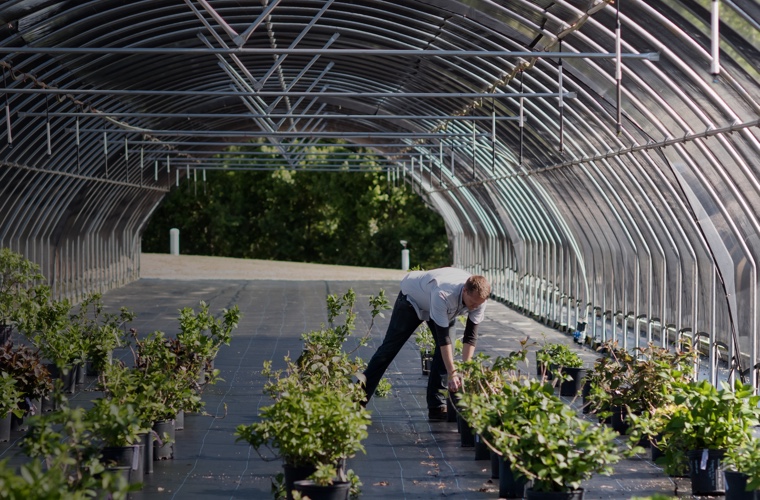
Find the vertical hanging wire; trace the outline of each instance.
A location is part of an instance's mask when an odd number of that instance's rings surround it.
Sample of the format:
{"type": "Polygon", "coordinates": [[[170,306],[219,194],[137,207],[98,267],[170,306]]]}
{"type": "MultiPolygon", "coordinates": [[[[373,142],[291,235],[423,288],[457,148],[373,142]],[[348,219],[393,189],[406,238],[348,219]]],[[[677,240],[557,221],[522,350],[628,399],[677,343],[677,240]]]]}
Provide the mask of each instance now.
{"type": "Polygon", "coordinates": [[[80,125],[79,116],[77,115],[75,119],[75,140],[76,144],[77,164],[77,174],[81,174],[81,160],[80,137],[80,125]]]}
{"type": "Polygon", "coordinates": [[[475,119],[472,122],[472,170],[473,180],[476,180],[476,128],[475,119]]]}
{"type": "Polygon", "coordinates": [[[144,163],[144,146],[141,146],[140,151],[140,165],[139,163],[140,169],[140,182],[141,186],[143,185],[143,181],[144,163]]]}
{"type": "Polygon", "coordinates": [[[105,162],[105,177],[108,178],[108,151],[107,132],[105,131],[104,130],[103,135],[104,154],[105,162]]]}
{"type": "MultiPolygon", "coordinates": [[[[562,57],[559,57],[558,68],[558,90],[559,98],[558,102],[559,114],[559,149],[560,153],[564,152],[564,107],[563,84],[563,68],[562,57]]],[[[559,43],[559,52],[562,53],[562,41],[560,38],[559,43]]]]}
{"type": "Polygon", "coordinates": [[[49,98],[46,94],[45,102],[46,106],[46,132],[47,152],[48,156],[52,156],[51,133],[51,129],[49,111],[49,98]]]}
{"type": "MultiPolygon", "coordinates": [[[[520,96],[519,101],[519,165],[522,166],[523,164],[524,138],[524,98],[520,96]]],[[[524,72],[522,68],[520,71],[520,89],[519,91],[522,96],[523,93],[523,88],[524,72]]]]}
{"type": "MultiPolygon", "coordinates": [[[[9,92],[5,91],[5,112],[6,116],[7,138],[7,144],[9,149],[12,149],[13,145],[12,133],[10,108],[9,101],[9,92]]],[[[4,88],[7,89],[6,67],[3,67],[3,76],[4,88]]]]}
{"type": "Polygon", "coordinates": [[[197,170],[195,167],[193,170],[193,180],[194,196],[198,197],[197,196],[197,170]]]}
{"type": "Polygon", "coordinates": [[[492,114],[491,127],[492,156],[492,175],[496,176],[495,175],[496,153],[496,117],[495,104],[495,100],[492,96],[491,101],[491,110],[492,114]]]}
{"type": "Polygon", "coordinates": [[[124,143],[125,167],[125,174],[126,182],[129,183],[129,161],[128,140],[125,136],[124,143]]]}
{"type": "Polygon", "coordinates": [[[450,147],[451,167],[451,175],[452,179],[455,179],[455,163],[454,146],[450,147]]]}
{"type": "Polygon", "coordinates": [[[444,186],[443,175],[444,160],[443,153],[443,144],[441,140],[439,143],[439,183],[442,188],[444,186]]]}
{"type": "Polygon", "coordinates": [[[158,160],[155,160],[154,165],[154,181],[158,182],[158,174],[159,170],[158,167],[158,160]]]}
{"type": "Polygon", "coordinates": [[[717,83],[721,68],[720,61],[720,33],[719,29],[720,21],[720,17],[719,0],[712,0],[711,19],[711,53],[712,57],[711,66],[711,73],[713,77],[713,82],[717,83]]]}
{"type": "Polygon", "coordinates": [[[203,192],[205,196],[206,194],[206,168],[202,169],[202,174],[203,188],[203,192]]]}
{"type": "Polygon", "coordinates": [[[617,111],[617,116],[616,131],[618,136],[620,136],[622,132],[622,58],[621,47],[622,43],[621,36],[620,7],[622,0],[618,0],[616,3],[616,39],[615,43],[616,55],[616,75],[617,111]]]}

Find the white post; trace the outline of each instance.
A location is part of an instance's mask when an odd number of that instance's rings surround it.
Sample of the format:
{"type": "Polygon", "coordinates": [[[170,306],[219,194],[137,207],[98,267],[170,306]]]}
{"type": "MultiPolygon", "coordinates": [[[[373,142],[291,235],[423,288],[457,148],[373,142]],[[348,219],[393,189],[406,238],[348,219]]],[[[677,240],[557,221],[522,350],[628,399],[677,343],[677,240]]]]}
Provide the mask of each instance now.
{"type": "Polygon", "coordinates": [[[170,255],[179,255],[179,237],[180,231],[176,228],[172,228],[170,231],[170,255]]]}
{"type": "Polygon", "coordinates": [[[408,272],[410,265],[409,254],[409,250],[406,248],[407,244],[407,240],[401,240],[400,242],[403,248],[401,254],[401,269],[408,272]]]}

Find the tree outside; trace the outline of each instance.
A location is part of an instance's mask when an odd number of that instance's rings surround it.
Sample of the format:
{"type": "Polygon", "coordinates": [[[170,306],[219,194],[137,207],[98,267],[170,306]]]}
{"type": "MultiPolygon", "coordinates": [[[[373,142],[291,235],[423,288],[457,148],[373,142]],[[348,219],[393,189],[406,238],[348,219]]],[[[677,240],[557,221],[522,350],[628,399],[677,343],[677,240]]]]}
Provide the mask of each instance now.
{"type": "MultiPolygon", "coordinates": [[[[357,152],[356,157],[366,159],[362,172],[345,170],[333,172],[285,169],[261,171],[222,170],[206,171],[206,182],[186,180],[168,194],[151,219],[142,237],[142,251],[165,254],[169,247],[169,230],[175,227],[180,230],[181,239],[180,252],[187,254],[389,268],[400,268],[401,240],[408,241],[412,266],[428,269],[452,264],[444,222],[409,186],[400,181],[394,186],[372,161],[372,157],[357,152]]],[[[272,147],[255,144],[238,150],[268,152],[272,147]]],[[[350,152],[339,146],[320,146],[319,152],[350,152]]],[[[306,167],[313,165],[323,157],[306,156],[300,165],[306,167]]],[[[279,156],[271,151],[271,161],[279,156]]],[[[243,162],[242,156],[235,163],[243,162]]]]}

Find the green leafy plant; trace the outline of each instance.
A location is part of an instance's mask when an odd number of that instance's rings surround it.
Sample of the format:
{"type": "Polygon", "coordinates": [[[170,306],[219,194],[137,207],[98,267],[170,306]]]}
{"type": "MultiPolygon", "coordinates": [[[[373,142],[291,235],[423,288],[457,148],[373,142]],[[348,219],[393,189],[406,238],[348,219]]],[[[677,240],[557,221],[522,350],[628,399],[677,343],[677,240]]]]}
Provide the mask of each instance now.
{"type": "Polygon", "coordinates": [[[135,319],[135,314],[125,307],[121,307],[118,314],[104,311],[104,305],[102,299],[102,294],[96,292],[88,295],[79,303],[77,311],[71,315],[72,329],[76,329],[76,335],[81,336],[87,349],[86,358],[91,362],[94,369],[98,372],[104,369],[105,365],[109,363],[113,350],[125,344],[125,336],[124,325],[135,319]]]}
{"type": "MultiPolygon", "coordinates": [[[[282,459],[289,465],[322,467],[320,474],[346,481],[346,472],[338,464],[364,450],[362,442],[367,436],[367,427],[370,422],[370,414],[361,404],[365,397],[363,388],[355,379],[362,380],[360,371],[366,366],[360,359],[352,358],[344,347],[355,330],[356,314],[353,310],[356,298],[352,289],[341,296],[331,294],[327,299],[328,325],[302,335],[304,346],[302,354],[295,362],[285,356],[285,370],[273,370],[271,361],[266,361],[262,372],[268,379],[263,390],[273,399],[273,404],[260,408],[260,421],[247,425],[239,425],[236,431],[236,440],[249,442],[264,460],[282,459]],[[329,468],[337,468],[336,477],[329,468]]],[[[369,297],[371,320],[365,335],[358,339],[356,348],[368,341],[376,317],[389,306],[383,290],[378,295],[369,297]]]]}
{"type": "MultiPolygon", "coordinates": [[[[115,498],[126,498],[128,492],[138,487],[126,484],[126,480],[119,478],[120,474],[107,471],[100,460],[101,452],[101,445],[93,422],[87,419],[86,410],[81,407],[71,408],[65,400],[58,411],[31,417],[29,430],[21,442],[22,449],[32,459],[22,471],[23,481],[6,483],[11,487],[24,491],[30,483],[39,489],[50,488],[52,493],[41,498],[93,498],[101,492],[112,493],[115,498]],[[45,464],[43,469],[41,463],[45,464]]],[[[28,498],[40,498],[34,494],[28,498]]]]}
{"type": "Polygon", "coordinates": [[[607,475],[612,474],[612,466],[622,458],[622,452],[615,443],[616,433],[607,427],[589,422],[576,415],[575,411],[554,395],[551,385],[534,381],[525,383],[508,385],[511,392],[507,398],[496,405],[496,411],[501,417],[502,426],[494,426],[489,429],[493,436],[494,444],[510,462],[514,471],[532,481],[534,491],[568,491],[578,489],[582,482],[597,473],[607,475]]]}
{"type": "Polygon", "coordinates": [[[729,470],[740,472],[747,475],[747,491],[757,490],[760,486],[760,439],[753,436],[744,443],[739,446],[727,449],[723,459],[723,465],[729,470]]]}
{"type": "Polygon", "coordinates": [[[380,381],[375,391],[375,395],[379,397],[386,397],[391,394],[392,389],[392,385],[387,377],[383,377],[380,381]]]}
{"type": "Polygon", "coordinates": [[[3,418],[12,413],[18,417],[22,417],[23,413],[19,406],[23,399],[23,393],[18,387],[16,380],[12,376],[3,370],[0,374],[0,418],[3,418]]]}
{"type": "Polygon", "coordinates": [[[0,248],[0,327],[7,326],[24,320],[26,316],[34,314],[39,302],[36,297],[40,292],[44,293],[43,288],[36,288],[35,284],[39,285],[44,278],[40,271],[39,265],[30,261],[22,255],[7,248],[0,248]]]}
{"type": "Polygon", "coordinates": [[[140,415],[132,404],[118,404],[109,398],[97,398],[86,413],[85,418],[92,426],[93,432],[97,437],[103,447],[119,447],[137,444],[140,438],[140,434],[151,430],[144,423],[140,415]]]}
{"type": "Polygon", "coordinates": [[[432,332],[426,323],[422,323],[417,329],[415,333],[415,342],[419,349],[422,354],[432,354],[435,347],[435,343],[432,332]]]}
{"type": "Polygon", "coordinates": [[[222,346],[230,344],[232,332],[237,326],[241,317],[239,307],[236,305],[228,309],[223,309],[221,318],[216,318],[211,314],[209,305],[201,300],[198,312],[188,306],[180,310],[179,323],[180,330],[175,337],[178,341],[177,347],[177,355],[183,358],[183,362],[188,369],[198,371],[208,368],[222,346]]]}
{"type": "Polygon", "coordinates": [[[733,388],[724,383],[720,389],[705,380],[676,384],[673,393],[668,395],[669,403],[649,412],[633,417],[635,428],[631,439],[638,439],[641,434],[657,439],[658,446],[665,454],[656,461],[665,467],[666,471],[673,474],[683,473],[688,451],[705,449],[720,450],[729,450],[741,447],[748,443],[752,435],[752,428],[758,424],[760,416],[758,405],[760,396],[755,395],[751,386],[737,381],[733,388]]]}

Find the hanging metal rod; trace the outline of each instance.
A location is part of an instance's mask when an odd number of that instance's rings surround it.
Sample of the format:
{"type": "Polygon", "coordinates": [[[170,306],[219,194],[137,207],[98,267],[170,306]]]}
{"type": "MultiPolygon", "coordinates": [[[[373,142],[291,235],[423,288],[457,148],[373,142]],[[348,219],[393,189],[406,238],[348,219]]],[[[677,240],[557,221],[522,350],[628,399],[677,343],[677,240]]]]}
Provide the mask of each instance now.
{"type": "Polygon", "coordinates": [[[450,115],[384,115],[350,114],[346,115],[336,114],[299,114],[289,113],[285,114],[217,113],[149,113],[127,112],[104,112],[100,113],[84,112],[18,112],[18,117],[99,117],[103,118],[114,117],[166,118],[269,118],[273,119],[288,118],[350,119],[409,120],[421,119],[442,120],[490,121],[494,120],[501,121],[519,121],[519,116],[500,116],[494,117],[488,116],[450,115]]]}
{"type": "MultiPolygon", "coordinates": [[[[271,147],[271,144],[258,143],[238,142],[233,143],[227,142],[209,142],[187,141],[149,141],[129,140],[129,145],[145,145],[158,146],[169,145],[223,147],[223,148],[236,147],[256,147],[258,146],[271,147]]],[[[288,146],[301,147],[305,146],[340,147],[359,147],[374,148],[385,147],[394,148],[399,147],[403,148],[416,147],[432,147],[439,148],[439,144],[416,144],[414,145],[406,143],[341,143],[307,142],[305,143],[284,143],[283,146],[288,146]]],[[[465,143],[446,143],[444,147],[463,147],[470,146],[471,142],[465,143]]],[[[156,150],[149,150],[152,152],[156,150]]]]}
{"type": "MultiPolygon", "coordinates": [[[[617,53],[591,52],[544,52],[536,51],[478,50],[363,49],[313,48],[272,48],[268,47],[220,48],[136,47],[16,47],[2,46],[0,50],[0,54],[49,54],[62,55],[85,54],[120,54],[129,55],[152,54],[179,55],[241,55],[245,54],[258,55],[318,55],[341,56],[360,56],[364,57],[379,56],[442,57],[495,57],[528,58],[540,57],[547,58],[617,58],[617,53]]],[[[621,56],[628,59],[644,59],[658,62],[660,55],[657,51],[649,53],[626,53],[621,56]]]]}
{"type": "MultiPolygon", "coordinates": [[[[151,150],[147,151],[143,149],[128,149],[128,153],[143,153],[151,155],[152,158],[157,155],[176,154],[199,155],[207,154],[214,155],[229,155],[229,158],[241,157],[271,156],[279,153],[260,151],[250,151],[228,152],[201,150],[151,150]]],[[[298,153],[310,156],[334,156],[338,157],[345,156],[355,156],[359,155],[370,158],[376,157],[380,158],[388,156],[411,156],[407,153],[399,152],[378,153],[340,152],[308,151],[299,150],[298,153]]]]}
{"type": "MultiPolygon", "coordinates": [[[[242,171],[277,171],[281,170],[294,171],[332,172],[336,173],[349,172],[354,172],[369,173],[374,172],[381,173],[389,169],[375,166],[366,168],[362,168],[352,167],[344,168],[339,165],[332,167],[299,167],[295,168],[285,165],[278,167],[261,167],[239,166],[240,165],[222,167],[214,166],[193,166],[188,167],[192,170],[223,171],[227,170],[242,171]]],[[[183,165],[177,169],[184,170],[187,168],[183,165]]]]}
{"type": "MultiPolygon", "coordinates": [[[[132,95],[161,96],[193,96],[214,97],[227,96],[238,97],[242,96],[275,97],[283,96],[290,97],[347,97],[378,98],[536,98],[553,98],[560,97],[559,93],[548,92],[538,93],[507,93],[453,92],[449,93],[443,92],[413,92],[409,93],[401,92],[373,92],[311,91],[307,92],[293,91],[269,91],[249,92],[245,91],[155,90],[97,89],[24,88],[0,88],[0,92],[12,94],[45,94],[68,95],[132,95]]],[[[563,99],[571,99],[576,98],[576,92],[566,92],[562,94],[563,99]]]]}
{"type": "MultiPolygon", "coordinates": [[[[277,132],[261,131],[257,132],[235,131],[201,130],[148,130],[100,129],[80,128],[79,133],[135,134],[139,135],[162,136],[213,137],[219,136],[224,137],[235,137],[246,138],[250,137],[315,138],[342,138],[346,137],[369,138],[373,137],[407,139],[428,138],[464,137],[491,137],[491,133],[477,133],[479,134],[450,132],[432,133],[405,133],[383,132],[277,132]]],[[[66,132],[75,132],[75,129],[66,128],[66,132]]]]}

